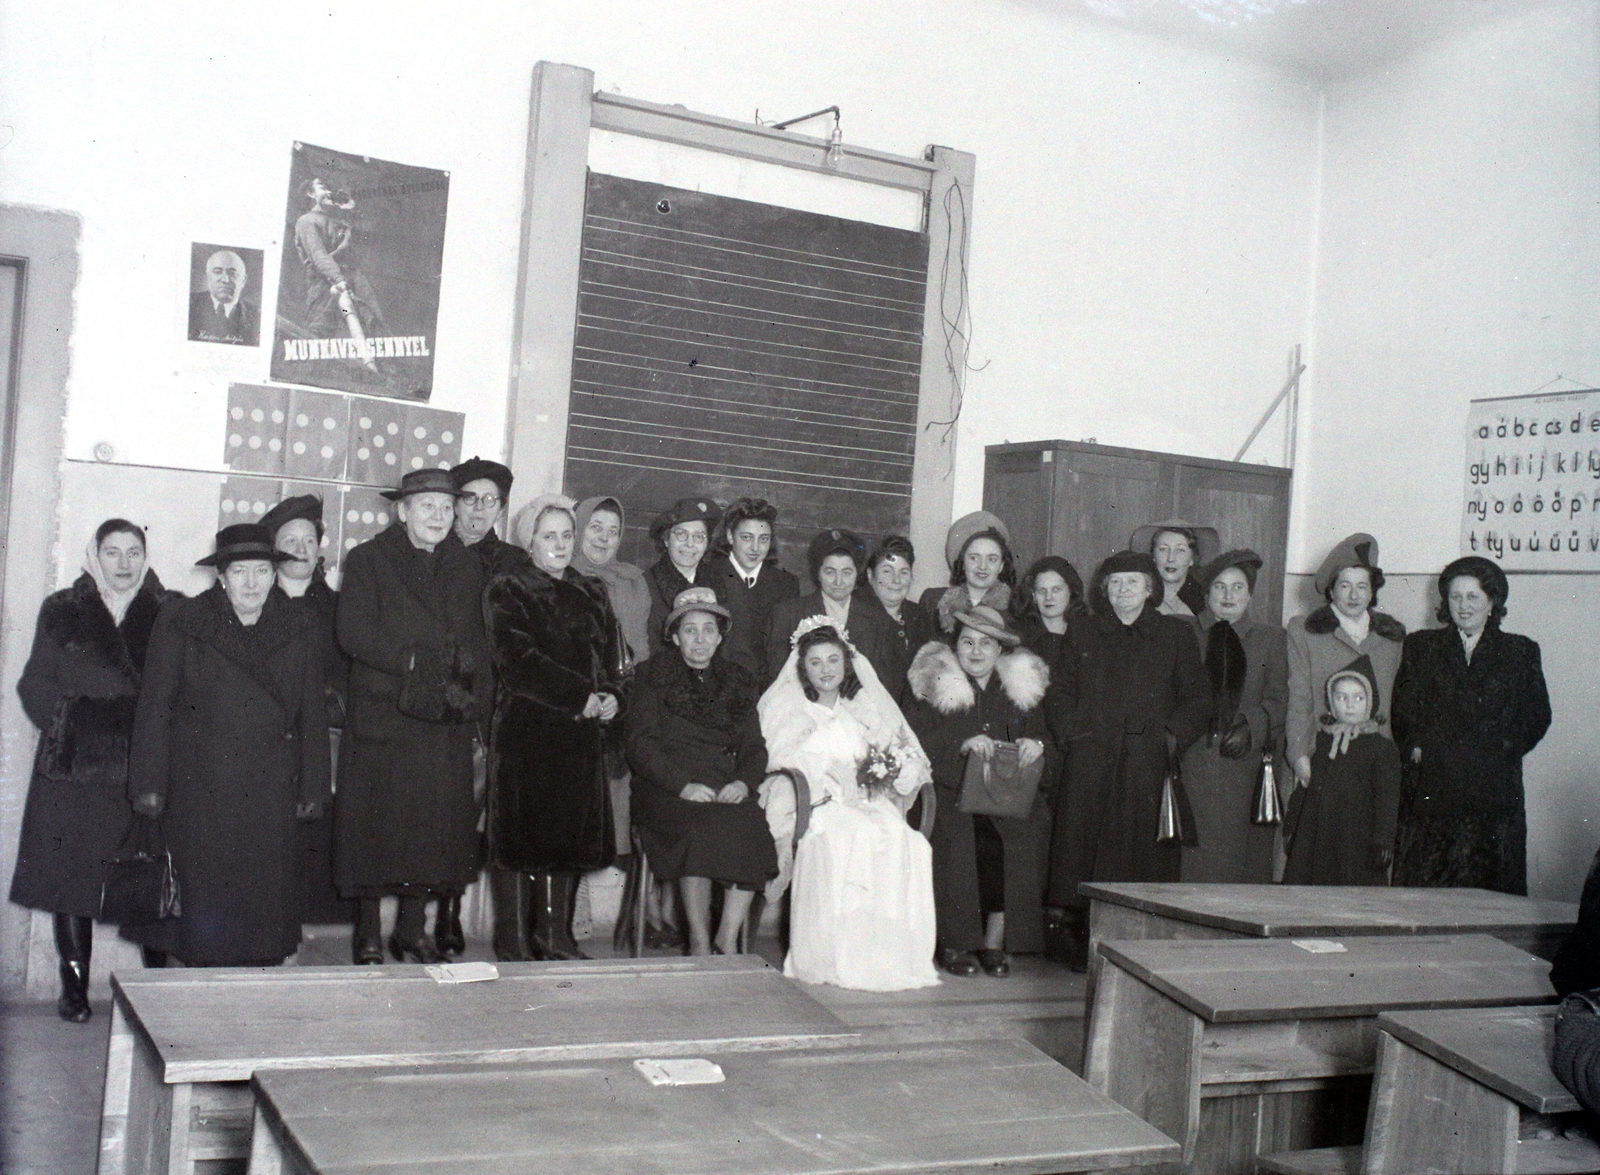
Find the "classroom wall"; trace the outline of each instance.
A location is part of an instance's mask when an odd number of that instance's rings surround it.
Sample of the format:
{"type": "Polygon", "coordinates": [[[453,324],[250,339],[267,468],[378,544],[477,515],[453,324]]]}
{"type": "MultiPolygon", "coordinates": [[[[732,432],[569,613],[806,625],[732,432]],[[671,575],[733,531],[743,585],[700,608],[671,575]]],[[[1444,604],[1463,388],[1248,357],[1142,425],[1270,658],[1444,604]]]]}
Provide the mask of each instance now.
{"type": "MultiPolygon", "coordinates": [[[[1389,579],[1421,585],[1390,598],[1433,598],[1431,579],[1458,551],[1468,401],[1531,392],[1564,375],[1553,387],[1598,386],[1600,373],[1600,7],[1593,0],[1527,4],[1516,16],[1465,33],[1327,89],[1314,347],[1302,407],[1289,566],[1311,572],[1337,538],[1359,529],[1377,535],[1389,579]]],[[[1582,575],[1513,575],[1507,627],[1541,641],[1555,716],[1551,733],[1525,763],[1530,831],[1530,887],[1537,893],[1574,900],[1600,837],[1600,771],[1595,766],[1591,717],[1600,694],[1600,578],[1582,575]]],[[[1431,614],[1418,603],[1408,625],[1431,614]]]]}

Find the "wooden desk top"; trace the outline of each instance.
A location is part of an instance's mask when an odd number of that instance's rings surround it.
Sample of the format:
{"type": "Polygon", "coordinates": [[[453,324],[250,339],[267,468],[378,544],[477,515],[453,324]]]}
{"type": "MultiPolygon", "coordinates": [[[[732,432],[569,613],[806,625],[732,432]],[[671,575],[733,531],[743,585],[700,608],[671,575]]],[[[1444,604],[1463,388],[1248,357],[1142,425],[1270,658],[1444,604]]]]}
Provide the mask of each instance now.
{"type": "Polygon", "coordinates": [[[112,976],[113,992],[130,1025],[154,1044],[166,1083],[247,1080],[257,1069],[491,1062],[601,1056],[677,1055],[709,1049],[754,1049],[856,1043],[858,1035],[757,956],[498,964],[501,979],[442,986],[419,966],[160,970],[112,976]]]}
{"type": "Polygon", "coordinates": [[[258,1073],[254,1080],[258,1103],[287,1152],[320,1175],[369,1175],[426,1170],[432,1175],[507,1175],[543,1171],[572,1175],[797,1175],[851,1172],[1054,1172],[1178,1162],[1179,1146],[1023,1041],[985,1040],[843,1049],[702,1054],[722,1067],[727,1080],[716,1085],[653,1087],[625,1059],[521,1065],[258,1073]]]}
{"type": "Polygon", "coordinates": [[[1548,979],[1549,963],[1487,935],[1392,938],[1355,936],[1337,940],[1346,950],[1335,953],[1311,953],[1284,939],[1170,940],[1100,941],[1101,955],[1211,1023],[1370,1016],[1385,1010],[1553,1003],[1557,999],[1548,979]]]}
{"type": "Polygon", "coordinates": [[[1307,886],[1186,883],[1081,883],[1080,892],[1093,899],[1243,935],[1271,938],[1335,937],[1355,933],[1378,935],[1492,933],[1509,928],[1555,932],[1570,930],[1577,920],[1577,903],[1527,898],[1479,889],[1307,886]]]}
{"type": "Polygon", "coordinates": [[[1580,1108],[1576,1099],[1555,1077],[1550,1067],[1556,1009],[1548,1006],[1419,1011],[1385,1014],[1377,1020],[1380,1028],[1445,1065],[1468,1076],[1536,1112],[1546,1114],[1573,1112],[1580,1108]]]}

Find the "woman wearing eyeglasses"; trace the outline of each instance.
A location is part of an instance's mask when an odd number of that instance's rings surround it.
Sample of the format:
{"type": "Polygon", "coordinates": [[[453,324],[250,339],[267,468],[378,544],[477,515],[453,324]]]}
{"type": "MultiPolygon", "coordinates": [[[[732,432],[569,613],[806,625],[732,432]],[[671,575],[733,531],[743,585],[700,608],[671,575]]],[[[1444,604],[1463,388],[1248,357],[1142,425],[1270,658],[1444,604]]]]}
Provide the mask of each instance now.
{"type": "Polygon", "coordinates": [[[655,519],[650,528],[650,536],[662,553],[660,559],[648,569],[645,576],[650,592],[649,631],[654,651],[665,648],[663,630],[666,618],[679,594],[691,587],[710,587],[715,593],[716,585],[712,567],[706,561],[712,535],[721,521],[722,512],[715,502],[706,497],[688,497],[679,500],[655,519]]]}

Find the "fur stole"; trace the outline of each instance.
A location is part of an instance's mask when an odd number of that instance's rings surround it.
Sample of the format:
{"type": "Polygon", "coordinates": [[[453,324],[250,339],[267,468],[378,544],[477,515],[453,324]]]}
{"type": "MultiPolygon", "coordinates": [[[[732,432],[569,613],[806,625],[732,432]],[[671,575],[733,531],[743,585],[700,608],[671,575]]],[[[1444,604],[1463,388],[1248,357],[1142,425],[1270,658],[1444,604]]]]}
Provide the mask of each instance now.
{"type": "Polygon", "coordinates": [[[1248,658],[1239,635],[1228,621],[1219,620],[1207,631],[1204,660],[1208,675],[1213,705],[1212,732],[1225,735],[1238,711],[1248,666],[1248,658]]]}
{"type": "MultiPolygon", "coordinates": [[[[972,605],[967,587],[963,584],[946,588],[939,598],[936,610],[940,630],[947,634],[954,633],[956,626],[955,613],[968,611],[972,605]]],[[[996,582],[987,589],[980,603],[992,607],[1003,616],[1008,614],[1012,591],[1006,584],[996,582]]]]}
{"type": "Polygon", "coordinates": [[[70,587],[50,596],[41,608],[40,626],[57,645],[69,651],[92,654],[101,664],[121,671],[132,686],[137,687],[157,613],[168,594],[152,570],[127,608],[121,626],[115,625],[91,576],[84,572],[70,587]]]}
{"type": "MultiPolygon", "coordinates": [[[[977,699],[973,681],[961,667],[953,649],[941,642],[934,641],[922,646],[907,673],[914,696],[930,704],[942,714],[953,714],[973,708],[977,699]]],[[[1044,661],[1031,651],[1020,648],[1000,656],[995,669],[1007,698],[1023,712],[1031,711],[1043,698],[1049,683],[1049,671],[1044,661]]]]}
{"type": "MultiPolygon", "coordinates": [[[[1404,625],[1390,615],[1375,610],[1370,612],[1370,633],[1399,644],[1407,634],[1404,625]]],[[[1305,629],[1307,633],[1318,635],[1331,634],[1340,627],[1338,619],[1331,606],[1325,604],[1314,611],[1306,618],[1305,629]]]]}
{"type": "Polygon", "coordinates": [[[641,678],[661,694],[663,707],[669,712],[695,725],[729,734],[756,712],[757,692],[754,678],[742,667],[717,654],[703,672],[691,669],[674,646],[653,656],[639,670],[641,678]]]}

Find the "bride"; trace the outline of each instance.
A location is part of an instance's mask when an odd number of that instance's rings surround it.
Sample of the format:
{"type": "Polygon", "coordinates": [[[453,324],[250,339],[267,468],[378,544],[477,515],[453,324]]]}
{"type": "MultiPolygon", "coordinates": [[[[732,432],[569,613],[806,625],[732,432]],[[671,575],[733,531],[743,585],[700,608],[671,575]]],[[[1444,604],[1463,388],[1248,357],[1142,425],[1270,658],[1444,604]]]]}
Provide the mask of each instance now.
{"type": "Polygon", "coordinates": [[[783,972],[790,978],[861,990],[890,991],[939,984],[933,964],[935,929],[930,846],[905,820],[905,811],[932,773],[927,758],[869,661],[855,652],[830,619],[816,615],[798,625],[785,666],[757,704],[762,732],[768,748],[768,771],[794,767],[806,775],[813,806],[808,827],[795,853],[789,951],[783,972]],[[871,752],[883,779],[869,789],[858,784],[858,773],[871,752]]]}

